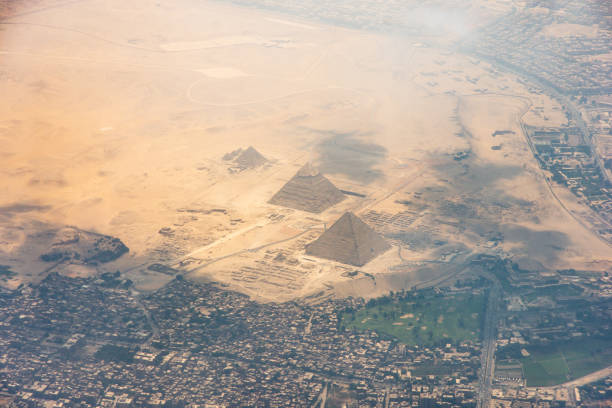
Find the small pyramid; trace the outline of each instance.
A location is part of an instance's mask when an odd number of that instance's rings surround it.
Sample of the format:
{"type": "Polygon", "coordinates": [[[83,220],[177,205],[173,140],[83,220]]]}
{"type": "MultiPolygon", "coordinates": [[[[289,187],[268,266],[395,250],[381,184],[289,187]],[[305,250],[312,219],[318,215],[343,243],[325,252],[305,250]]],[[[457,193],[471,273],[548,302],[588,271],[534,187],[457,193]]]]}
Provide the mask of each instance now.
{"type": "Polygon", "coordinates": [[[345,195],[339,190],[326,178],[309,163],[306,163],[269,201],[270,204],[278,205],[314,213],[319,213],[343,200],[345,195]]]}
{"type": "Polygon", "coordinates": [[[237,149],[231,152],[225,154],[222,158],[225,161],[230,161],[232,160],[242,152],[242,149],[240,148],[237,149]]]}
{"type": "Polygon", "coordinates": [[[234,161],[239,167],[247,169],[248,168],[255,168],[264,165],[268,160],[255,149],[251,145],[247,149],[242,151],[234,161]]]}
{"type": "Polygon", "coordinates": [[[318,257],[356,266],[362,266],[383,252],[390,248],[390,245],[376,232],[359,218],[351,212],[347,212],[341,217],[316,240],[306,246],[306,253],[318,257]]]}

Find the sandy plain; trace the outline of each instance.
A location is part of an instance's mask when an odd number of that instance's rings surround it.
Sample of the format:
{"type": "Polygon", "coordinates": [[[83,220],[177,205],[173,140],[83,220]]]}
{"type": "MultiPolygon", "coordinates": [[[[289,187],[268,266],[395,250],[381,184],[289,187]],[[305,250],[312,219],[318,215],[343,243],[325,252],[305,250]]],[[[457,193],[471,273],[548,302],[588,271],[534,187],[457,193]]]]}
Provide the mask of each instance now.
{"type": "Polygon", "coordinates": [[[392,36],[351,30],[215,2],[183,0],[164,4],[146,0],[95,0],[65,3],[3,20],[0,25],[0,140],[2,144],[0,174],[0,262],[19,274],[6,285],[43,278],[50,268],[37,257],[45,243],[28,240],[44,227],[71,225],[121,238],[131,251],[117,261],[95,267],[71,266],[64,273],[80,274],[119,269],[141,290],[154,290],[172,277],[146,268],[155,262],[172,267],[191,279],[219,281],[261,300],[282,300],[319,295],[373,295],[436,281],[463,269],[471,254],[484,252],[533,261],[548,268],[611,268],[611,248],[591,232],[587,208],[564,194],[565,207],[552,194],[521,132],[520,120],[539,125],[564,122],[556,103],[519,80],[486,64],[451,51],[424,46],[417,36],[392,36]],[[393,242],[393,248],[355,273],[356,268],[303,255],[304,247],[347,210],[353,211],[393,242]],[[325,212],[314,215],[267,204],[267,200],[307,161],[313,161],[336,186],[365,196],[350,196],[325,212]],[[234,173],[221,158],[225,153],[251,145],[270,160],[266,166],[234,173]]]}

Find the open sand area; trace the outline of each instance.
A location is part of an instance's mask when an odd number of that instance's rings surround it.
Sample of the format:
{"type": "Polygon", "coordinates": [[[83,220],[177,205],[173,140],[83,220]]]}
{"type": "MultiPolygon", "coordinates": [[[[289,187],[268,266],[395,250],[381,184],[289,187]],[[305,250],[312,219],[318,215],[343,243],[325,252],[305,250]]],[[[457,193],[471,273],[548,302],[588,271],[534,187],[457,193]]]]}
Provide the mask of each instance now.
{"type": "Polygon", "coordinates": [[[59,265],[60,272],[73,276],[119,269],[141,290],[156,289],[178,272],[190,279],[219,281],[263,301],[338,295],[369,296],[425,284],[461,271],[474,253],[491,253],[518,259],[526,256],[550,268],[611,268],[612,250],[592,232],[594,220],[589,209],[569,194],[553,195],[522,134],[521,121],[538,125],[563,122],[563,115],[553,101],[487,64],[462,55],[422,45],[418,36],[395,36],[356,31],[210,1],[97,0],[64,3],[0,22],[0,144],[0,265],[8,265],[17,275],[7,286],[43,278],[52,265],[37,259],[47,242],[36,231],[68,225],[119,238],[131,251],[117,260],[92,267],[59,265]],[[307,256],[303,249],[346,211],[352,211],[389,241],[393,247],[361,268],[307,256]],[[269,204],[268,200],[309,160],[339,189],[349,193],[344,200],[318,215],[269,204]],[[251,145],[268,160],[265,165],[236,171],[223,155],[251,145]],[[175,272],[151,270],[153,264],[165,265],[175,272]]]}

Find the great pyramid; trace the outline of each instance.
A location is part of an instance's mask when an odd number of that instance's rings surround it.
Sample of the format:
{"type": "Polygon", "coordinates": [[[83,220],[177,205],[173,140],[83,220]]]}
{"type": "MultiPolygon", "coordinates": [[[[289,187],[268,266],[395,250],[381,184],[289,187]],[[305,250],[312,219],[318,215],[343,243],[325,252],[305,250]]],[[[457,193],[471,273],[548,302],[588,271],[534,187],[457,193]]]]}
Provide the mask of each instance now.
{"type": "Polygon", "coordinates": [[[314,213],[319,213],[343,200],[345,195],[339,190],[326,178],[307,162],[269,201],[270,204],[283,206],[314,213]]]}
{"type": "Polygon", "coordinates": [[[383,252],[390,248],[390,245],[376,232],[359,218],[351,212],[347,212],[341,217],[316,240],[306,246],[306,253],[318,257],[356,266],[362,266],[383,252]]]}

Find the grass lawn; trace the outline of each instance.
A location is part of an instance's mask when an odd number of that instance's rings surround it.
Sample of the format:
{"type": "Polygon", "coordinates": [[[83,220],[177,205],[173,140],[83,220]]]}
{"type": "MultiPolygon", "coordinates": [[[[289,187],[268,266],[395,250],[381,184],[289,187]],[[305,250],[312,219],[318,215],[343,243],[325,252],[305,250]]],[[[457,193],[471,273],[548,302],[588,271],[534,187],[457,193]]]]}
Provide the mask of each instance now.
{"type": "Polygon", "coordinates": [[[612,339],[589,339],[585,341],[579,341],[572,347],[565,347],[563,351],[569,366],[572,378],[578,378],[605,367],[612,364],[612,339]]]}
{"type": "Polygon", "coordinates": [[[548,386],[563,383],[583,376],[612,364],[612,339],[595,339],[585,338],[552,345],[547,347],[527,348],[531,355],[522,359],[521,361],[528,386],[548,386]]]}
{"type": "Polygon", "coordinates": [[[540,288],[538,288],[532,292],[527,294],[523,297],[525,301],[530,302],[540,297],[547,296],[554,297],[552,298],[567,296],[575,296],[580,295],[583,291],[581,288],[573,285],[563,284],[558,285],[552,285],[540,288]]]}
{"type": "Polygon", "coordinates": [[[343,314],[342,325],[348,329],[367,330],[373,330],[391,336],[408,345],[429,345],[451,343],[456,343],[466,340],[478,340],[480,336],[480,331],[484,302],[484,295],[461,294],[450,296],[433,295],[422,298],[409,297],[405,298],[393,298],[388,301],[374,305],[369,305],[357,311],[343,314]]]}
{"type": "Polygon", "coordinates": [[[561,353],[555,352],[551,354],[533,355],[523,360],[523,367],[527,381],[527,386],[546,386],[558,384],[566,381],[568,377],[568,368],[561,353]]]}

